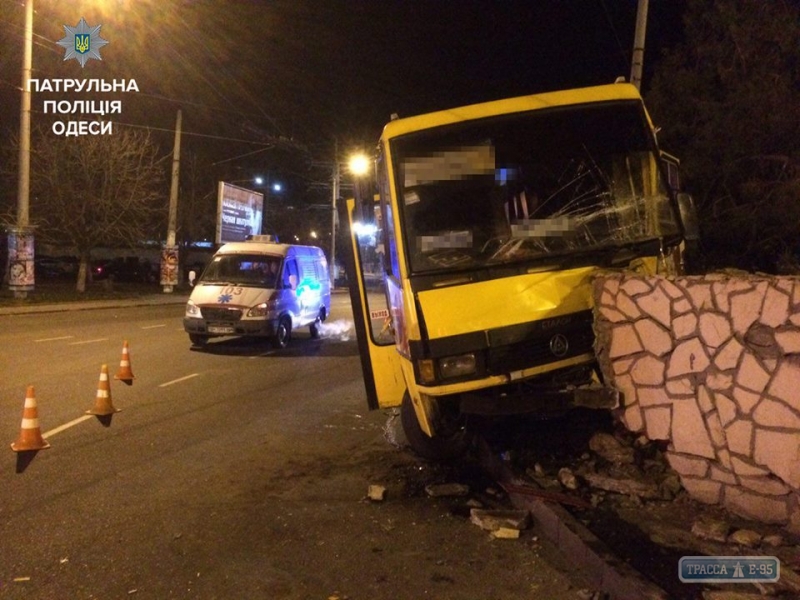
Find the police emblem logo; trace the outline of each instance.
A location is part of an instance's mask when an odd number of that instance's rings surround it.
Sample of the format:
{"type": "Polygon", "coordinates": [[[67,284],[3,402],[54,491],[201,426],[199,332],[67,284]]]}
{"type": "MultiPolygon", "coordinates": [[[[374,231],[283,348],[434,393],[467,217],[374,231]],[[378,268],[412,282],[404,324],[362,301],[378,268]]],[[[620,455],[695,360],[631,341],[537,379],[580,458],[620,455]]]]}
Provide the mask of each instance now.
{"type": "Polygon", "coordinates": [[[89,59],[103,60],[98,50],[110,42],[100,37],[99,33],[102,25],[91,27],[87,24],[83,17],[75,27],[64,25],[66,36],[57,42],[61,46],[65,48],[64,62],[65,61],[75,58],[83,68],[89,59]]]}
{"type": "Polygon", "coordinates": [[[87,34],[76,34],[75,36],[74,43],[75,51],[80,54],[85,54],[90,51],[91,43],[91,37],[87,34]]]}

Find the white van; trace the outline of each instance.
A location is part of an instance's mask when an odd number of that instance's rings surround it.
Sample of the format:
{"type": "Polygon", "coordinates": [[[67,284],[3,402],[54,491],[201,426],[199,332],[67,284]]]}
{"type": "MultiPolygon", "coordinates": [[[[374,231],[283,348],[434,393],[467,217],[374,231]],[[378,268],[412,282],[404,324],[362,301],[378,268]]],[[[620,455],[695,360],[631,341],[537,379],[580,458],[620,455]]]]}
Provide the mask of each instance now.
{"type": "Polygon", "coordinates": [[[292,331],[308,325],[311,337],[319,337],[318,325],[328,317],[330,310],[330,282],[327,262],[323,251],[319,247],[282,244],[265,241],[269,236],[255,236],[252,240],[225,244],[215,254],[194,287],[186,307],[184,328],[193,344],[204,345],[211,337],[230,336],[263,337],[271,340],[275,347],[284,348],[290,340],[292,331]]]}

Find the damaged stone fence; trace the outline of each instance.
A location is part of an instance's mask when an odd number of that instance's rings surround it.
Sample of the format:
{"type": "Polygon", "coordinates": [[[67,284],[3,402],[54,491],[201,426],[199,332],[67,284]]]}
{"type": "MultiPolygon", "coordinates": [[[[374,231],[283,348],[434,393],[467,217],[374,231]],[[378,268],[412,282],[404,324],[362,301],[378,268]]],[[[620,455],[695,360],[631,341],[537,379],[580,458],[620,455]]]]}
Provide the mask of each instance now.
{"type": "Polygon", "coordinates": [[[782,524],[795,533],[800,533],[800,278],[726,273],[669,278],[605,272],[593,279],[596,351],[605,380],[622,392],[618,417],[630,431],[642,433],[649,439],[668,441],[667,459],[691,497],[703,503],[721,505],[734,514],[760,522],[782,524]]]}

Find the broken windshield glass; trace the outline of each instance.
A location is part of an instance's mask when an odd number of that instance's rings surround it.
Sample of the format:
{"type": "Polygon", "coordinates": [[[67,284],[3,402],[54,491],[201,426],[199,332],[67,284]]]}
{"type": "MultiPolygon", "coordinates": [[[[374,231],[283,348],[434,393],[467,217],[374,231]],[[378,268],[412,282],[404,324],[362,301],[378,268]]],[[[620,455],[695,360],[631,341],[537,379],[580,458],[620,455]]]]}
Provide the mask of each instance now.
{"type": "Polygon", "coordinates": [[[392,142],[397,188],[401,193],[400,204],[412,272],[465,268],[544,259],[557,255],[584,253],[590,262],[592,251],[626,247],[651,240],[679,235],[680,227],[658,165],[654,146],[639,102],[615,102],[528,112],[468,122],[405,136],[392,142]]]}

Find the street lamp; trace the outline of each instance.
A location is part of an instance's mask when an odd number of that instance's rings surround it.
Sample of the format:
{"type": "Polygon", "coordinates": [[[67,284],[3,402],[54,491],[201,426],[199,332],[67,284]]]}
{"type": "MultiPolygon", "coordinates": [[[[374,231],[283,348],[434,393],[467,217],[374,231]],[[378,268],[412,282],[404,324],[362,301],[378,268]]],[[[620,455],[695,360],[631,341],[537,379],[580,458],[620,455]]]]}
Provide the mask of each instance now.
{"type": "MultiPolygon", "coordinates": [[[[335,288],[335,283],[336,265],[335,261],[336,243],[336,226],[337,216],[336,205],[340,190],[340,164],[337,158],[334,164],[334,171],[332,191],[331,220],[331,263],[330,268],[331,288],[335,288]]],[[[362,153],[358,153],[351,156],[347,164],[348,171],[356,178],[361,178],[369,171],[370,161],[368,157],[362,153]]]]}
{"type": "Polygon", "coordinates": [[[363,177],[368,173],[370,166],[370,161],[368,157],[361,153],[359,153],[352,156],[351,157],[348,164],[349,170],[352,175],[356,177],[363,177]]]}

